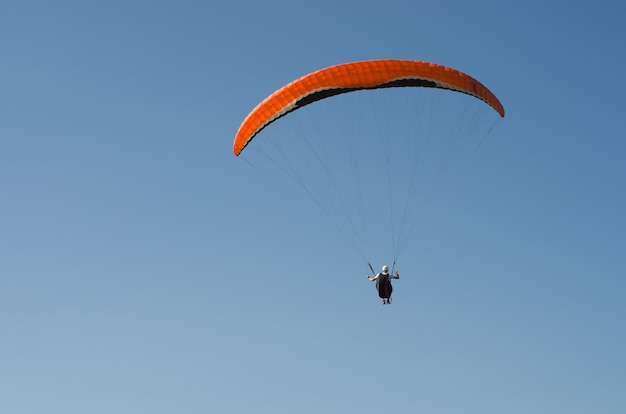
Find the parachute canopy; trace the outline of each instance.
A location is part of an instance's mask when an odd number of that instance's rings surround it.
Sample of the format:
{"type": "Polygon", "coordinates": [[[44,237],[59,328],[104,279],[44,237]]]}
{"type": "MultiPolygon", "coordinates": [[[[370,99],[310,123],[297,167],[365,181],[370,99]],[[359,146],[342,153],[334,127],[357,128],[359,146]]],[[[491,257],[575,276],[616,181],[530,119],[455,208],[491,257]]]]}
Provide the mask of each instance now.
{"type": "Polygon", "coordinates": [[[316,101],[332,96],[357,90],[399,87],[424,87],[446,89],[464,93],[482,100],[492,107],[500,116],[504,118],[504,108],[496,96],[480,82],[463,72],[438,64],[413,60],[388,60],[370,60],[336,65],[310,73],[280,88],[257,105],[248,115],[240,126],[234,141],[233,150],[237,157],[241,152],[260,131],[274,121],[292,111],[316,101]]]}

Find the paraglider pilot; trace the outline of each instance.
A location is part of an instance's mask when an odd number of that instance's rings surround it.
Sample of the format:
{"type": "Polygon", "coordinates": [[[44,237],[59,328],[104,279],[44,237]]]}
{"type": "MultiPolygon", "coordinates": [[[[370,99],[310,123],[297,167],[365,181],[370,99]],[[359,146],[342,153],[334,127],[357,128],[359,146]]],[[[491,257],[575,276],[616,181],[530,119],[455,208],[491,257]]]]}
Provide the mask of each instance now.
{"type": "Polygon", "coordinates": [[[382,267],[382,271],[373,277],[367,275],[367,279],[371,281],[376,281],[376,288],[381,299],[383,304],[391,304],[391,300],[392,288],[391,279],[399,279],[399,274],[397,270],[392,277],[388,272],[388,268],[386,265],[382,267]]]}

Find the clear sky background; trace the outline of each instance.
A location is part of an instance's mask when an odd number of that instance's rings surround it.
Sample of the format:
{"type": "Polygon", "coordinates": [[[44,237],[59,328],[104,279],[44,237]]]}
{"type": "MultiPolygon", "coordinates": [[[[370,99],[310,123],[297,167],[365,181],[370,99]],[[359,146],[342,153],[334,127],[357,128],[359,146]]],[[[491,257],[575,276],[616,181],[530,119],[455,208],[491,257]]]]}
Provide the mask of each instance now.
{"type": "Polygon", "coordinates": [[[626,223],[624,97],[626,90],[626,3],[619,1],[384,1],[230,1],[111,1],[8,1],[0,7],[0,412],[13,414],[132,413],[492,413],[626,413],[626,223]],[[501,98],[507,112],[459,180],[440,198],[417,236],[415,251],[403,257],[392,306],[381,306],[360,259],[305,195],[261,180],[231,149],[235,131],[250,109],[273,90],[305,73],[337,63],[376,58],[420,59],[455,67],[480,79],[501,98]]]}

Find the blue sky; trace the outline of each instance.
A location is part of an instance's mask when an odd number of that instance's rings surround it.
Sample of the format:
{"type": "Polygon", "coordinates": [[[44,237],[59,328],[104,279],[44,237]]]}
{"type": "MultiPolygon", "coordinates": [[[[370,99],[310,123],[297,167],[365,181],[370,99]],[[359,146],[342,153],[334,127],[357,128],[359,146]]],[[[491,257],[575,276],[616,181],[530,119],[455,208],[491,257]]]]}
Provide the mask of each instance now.
{"type": "Polygon", "coordinates": [[[334,0],[312,3],[284,2],[105,1],[6,1],[0,8],[0,327],[0,411],[10,413],[207,413],[333,413],[550,413],[625,412],[626,350],[625,179],[623,122],[626,62],[624,50],[626,6],[618,1],[561,3],[556,1],[506,2],[350,2],[334,0]],[[232,141],[239,124],[254,105],[278,87],[310,71],[338,63],[375,58],[419,59],[452,66],[479,78],[497,94],[508,111],[458,180],[454,180],[423,222],[411,253],[403,256],[392,306],[381,306],[359,257],[308,197],[280,179],[267,182],[231,151],[232,141]]]}

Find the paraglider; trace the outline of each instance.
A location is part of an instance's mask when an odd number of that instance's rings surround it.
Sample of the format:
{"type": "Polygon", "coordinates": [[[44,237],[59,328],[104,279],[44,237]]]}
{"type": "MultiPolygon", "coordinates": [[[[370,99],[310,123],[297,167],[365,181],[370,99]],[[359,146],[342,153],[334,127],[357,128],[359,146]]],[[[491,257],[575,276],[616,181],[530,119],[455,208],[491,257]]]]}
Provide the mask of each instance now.
{"type": "Polygon", "coordinates": [[[496,96],[477,80],[464,73],[442,65],[422,61],[408,60],[373,60],[343,64],[322,69],[304,76],[282,87],[267,97],[250,112],[239,128],[234,141],[233,150],[237,157],[257,134],[271,123],[290,112],[319,100],[341,94],[359,90],[398,87],[427,87],[453,90],[471,95],[484,101],[492,107],[500,116],[504,118],[504,108],[496,96]]]}
{"type": "MultiPolygon", "coordinates": [[[[458,147],[475,145],[465,138],[476,133],[479,145],[496,122],[484,121],[485,132],[476,126],[483,118],[467,108],[454,112],[445,104],[442,111],[436,103],[410,108],[397,96],[396,91],[412,89],[451,91],[450,97],[479,108],[494,117],[504,117],[504,107],[496,96],[478,80],[458,70],[434,63],[412,60],[382,59],[339,64],[309,73],[279,88],[256,105],[245,118],[237,130],[233,144],[233,151],[236,157],[248,152],[248,145],[258,151],[270,165],[277,166],[304,188],[317,204],[353,245],[371,270],[369,252],[371,235],[376,235],[374,242],[379,243],[389,235],[391,239],[394,267],[406,240],[415,232],[416,216],[424,210],[429,198],[444,180],[442,171],[454,161],[458,147]],[[396,108],[384,107],[386,100],[371,94],[371,103],[383,105],[382,112],[371,116],[351,113],[352,107],[368,100],[364,94],[352,100],[344,107],[335,108],[336,96],[351,97],[359,91],[389,91],[393,88],[396,108]],[[313,120],[315,114],[307,108],[299,118],[300,108],[326,106],[330,108],[319,118],[328,120],[330,134],[320,129],[325,125],[313,124],[312,133],[298,126],[286,134],[279,131],[287,121],[277,122],[280,118],[313,120]],[[389,121],[377,134],[378,119],[389,121]],[[274,124],[260,141],[255,140],[269,125],[274,124]],[[337,127],[342,122],[347,123],[346,134],[337,127]],[[397,128],[407,118],[405,132],[397,128]],[[449,113],[453,122],[441,118],[449,113]],[[378,192],[383,193],[380,197],[368,197],[378,192]],[[388,217],[391,223],[381,224],[388,217]],[[299,144],[293,151],[290,146],[299,144]]],[[[367,279],[376,282],[379,295],[384,304],[390,303],[392,288],[389,279],[398,279],[399,274],[387,270],[367,279]]]]}
{"type": "Polygon", "coordinates": [[[367,279],[371,281],[376,281],[376,288],[384,306],[386,304],[391,304],[391,296],[393,289],[391,279],[399,279],[399,271],[394,271],[393,276],[388,273],[388,266],[384,265],[381,270],[381,272],[377,274],[373,277],[367,275],[367,279]]]}

